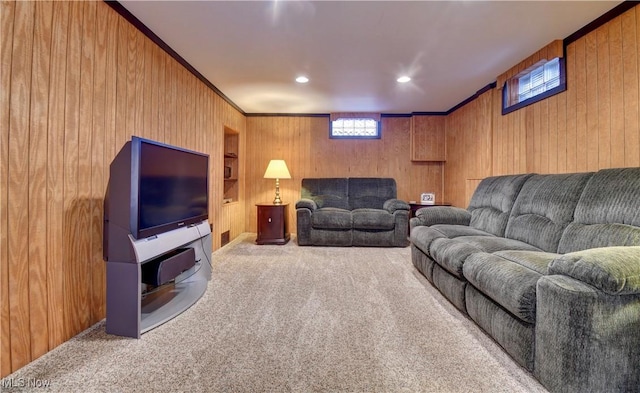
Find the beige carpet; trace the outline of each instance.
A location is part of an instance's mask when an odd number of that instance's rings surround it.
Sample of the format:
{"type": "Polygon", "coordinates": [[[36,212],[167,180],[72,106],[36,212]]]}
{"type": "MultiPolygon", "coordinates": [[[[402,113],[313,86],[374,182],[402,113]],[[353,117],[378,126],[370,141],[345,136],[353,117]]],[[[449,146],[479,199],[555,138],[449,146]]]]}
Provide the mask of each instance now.
{"type": "Polygon", "coordinates": [[[139,340],[106,335],[103,321],[3,380],[2,391],[117,392],[412,392],[545,392],[532,376],[513,362],[495,343],[444,299],[411,265],[409,249],[298,247],[294,240],[283,246],[256,246],[255,235],[246,234],[213,254],[213,277],[203,298],[177,318],[145,334],[139,340]],[[40,384],[38,389],[18,388],[21,383],[40,384]]]}

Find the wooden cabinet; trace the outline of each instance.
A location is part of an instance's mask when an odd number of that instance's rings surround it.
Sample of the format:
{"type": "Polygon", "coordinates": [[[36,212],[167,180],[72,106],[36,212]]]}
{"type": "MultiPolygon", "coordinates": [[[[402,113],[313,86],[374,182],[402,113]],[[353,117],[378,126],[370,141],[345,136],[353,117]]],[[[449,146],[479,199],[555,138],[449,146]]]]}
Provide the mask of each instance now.
{"type": "Polygon", "coordinates": [[[257,204],[257,224],[258,232],[256,242],[258,244],[275,244],[282,245],[287,243],[290,238],[290,234],[288,230],[288,203],[278,205],[270,204],[257,204]]]}
{"type": "Polygon", "coordinates": [[[433,115],[420,115],[411,117],[411,161],[423,161],[442,162],[446,161],[446,146],[445,141],[446,137],[445,128],[445,116],[433,115]]]}

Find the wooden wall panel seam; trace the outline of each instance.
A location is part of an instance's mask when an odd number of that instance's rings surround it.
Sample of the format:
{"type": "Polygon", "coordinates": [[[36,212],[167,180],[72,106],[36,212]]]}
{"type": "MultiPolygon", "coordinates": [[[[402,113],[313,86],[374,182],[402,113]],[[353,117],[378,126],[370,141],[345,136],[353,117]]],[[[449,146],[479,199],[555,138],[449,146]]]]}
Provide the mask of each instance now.
{"type": "Polygon", "coordinates": [[[11,70],[8,151],[8,187],[7,202],[9,206],[8,213],[8,248],[9,304],[11,348],[11,360],[12,370],[21,367],[31,360],[31,341],[29,291],[29,262],[28,258],[29,248],[29,210],[29,185],[28,181],[29,169],[29,151],[31,76],[33,56],[34,17],[35,3],[25,2],[17,2],[15,8],[11,70]]]}
{"type": "Polygon", "coordinates": [[[54,2],[53,8],[51,62],[50,66],[51,72],[49,95],[48,128],[47,173],[47,278],[48,319],[48,332],[49,350],[64,342],[63,247],[63,201],[64,189],[62,168],[64,160],[64,151],[62,147],[64,143],[64,109],[66,82],[66,68],[69,21],[69,4],[62,2],[54,2]]]}
{"type": "Polygon", "coordinates": [[[90,265],[91,269],[90,318],[90,325],[103,319],[105,314],[105,276],[106,268],[102,260],[103,249],[102,251],[103,203],[104,192],[106,187],[105,176],[104,152],[107,117],[106,97],[107,93],[107,54],[109,19],[104,17],[99,17],[96,8],[96,31],[94,51],[94,75],[92,131],[91,162],[91,191],[90,195],[91,209],[91,246],[90,265]]]}
{"type": "Polygon", "coordinates": [[[1,191],[0,196],[0,309],[0,333],[2,337],[0,344],[0,377],[7,375],[12,371],[11,348],[10,304],[9,277],[8,232],[9,228],[8,221],[8,199],[9,193],[8,188],[9,182],[8,178],[9,164],[9,137],[11,98],[10,92],[11,80],[11,65],[12,61],[15,2],[1,1],[0,6],[0,83],[4,88],[0,89],[0,187],[1,191]]]}
{"type": "Polygon", "coordinates": [[[31,90],[29,148],[29,172],[28,176],[29,188],[29,252],[28,256],[29,272],[30,331],[31,341],[31,358],[37,358],[48,351],[47,296],[47,248],[41,245],[46,245],[47,191],[46,183],[47,153],[48,102],[50,70],[52,8],[51,2],[37,2],[35,6],[34,44],[33,51],[34,55],[31,76],[32,83],[31,90]]]}

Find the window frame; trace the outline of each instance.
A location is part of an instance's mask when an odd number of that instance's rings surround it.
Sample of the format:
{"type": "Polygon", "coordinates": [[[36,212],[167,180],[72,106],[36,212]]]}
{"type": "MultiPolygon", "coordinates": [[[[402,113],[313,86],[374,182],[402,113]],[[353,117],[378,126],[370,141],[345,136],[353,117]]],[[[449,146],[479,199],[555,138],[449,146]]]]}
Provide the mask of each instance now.
{"type": "Polygon", "coordinates": [[[362,117],[339,117],[334,120],[330,119],[329,124],[329,138],[332,139],[381,139],[382,133],[381,125],[382,121],[372,117],[360,116],[362,117]],[[333,135],[333,123],[338,120],[371,120],[376,122],[376,135],[333,135]]]}
{"type": "MultiPolygon", "coordinates": [[[[509,83],[515,79],[519,79],[522,77],[513,77],[506,80],[502,88],[502,115],[505,115],[545,99],[567,90],[566,81],[566,65],[564,57],[558,57],[559,63],[559,85],[534,96],[507,107],[506,105],[508,101],[509,89],[508,90],[509,83]]],[[[539,67],[540,66],[530,69],[528,73],[539,67]]],[[[545,62],[544,64],[554,60],[555,58],[545,62]]]]}

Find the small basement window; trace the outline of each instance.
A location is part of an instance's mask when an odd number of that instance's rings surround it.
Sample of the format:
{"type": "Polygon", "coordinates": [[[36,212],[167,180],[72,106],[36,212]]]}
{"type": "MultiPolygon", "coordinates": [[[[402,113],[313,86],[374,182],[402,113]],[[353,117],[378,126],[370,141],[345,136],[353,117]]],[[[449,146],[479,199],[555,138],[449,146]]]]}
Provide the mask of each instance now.
{"type": "Polygon", "coordinates": [[[331,121],[330,126],[330,138],[355,139],[369,138],[370,139],[378,139],[381,137],[380,128],[380,121],[373,118],[364,118],[360,117],[356,118],[343,118],[341,117],[331,121]]]}
{"type": "Polygon", "coordinates": [[[503,103],[502,114],[504,115],[531,104],[537,102],[566,90],[565,73],[565,65],[563,59],[557,57],[551,60],[542,60],[526,70],[506,81],[503,87],[503,103]]]}

